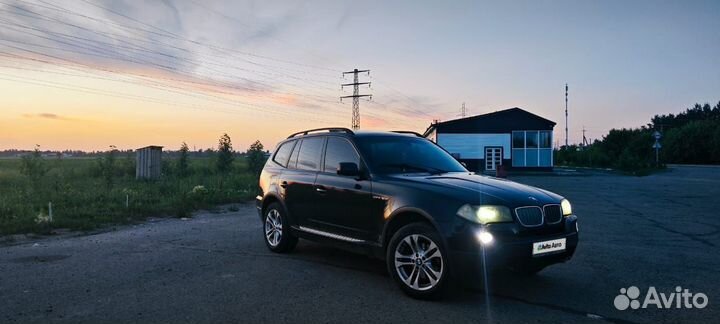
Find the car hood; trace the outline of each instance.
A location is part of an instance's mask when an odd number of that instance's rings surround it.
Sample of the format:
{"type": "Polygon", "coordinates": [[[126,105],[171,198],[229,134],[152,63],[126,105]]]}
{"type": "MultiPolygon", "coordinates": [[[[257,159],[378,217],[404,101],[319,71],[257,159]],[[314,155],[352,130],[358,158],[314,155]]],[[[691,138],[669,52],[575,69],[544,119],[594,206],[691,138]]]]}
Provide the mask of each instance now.
{"type": "Polygon", "coordinates": [[[402,180],[430,184],[434,187],[440,186],[445,190],[444,193],[454,195],[454,194],[472,197],[472,201],[478,201],[482,204],[499,204],[517,206],[555,204],[560,203],[563,197],[552,192],[531,186],[522,184],[508,180],[469,173],[447,173],[449,174],[426,176],[404,176],[402,180]]]}

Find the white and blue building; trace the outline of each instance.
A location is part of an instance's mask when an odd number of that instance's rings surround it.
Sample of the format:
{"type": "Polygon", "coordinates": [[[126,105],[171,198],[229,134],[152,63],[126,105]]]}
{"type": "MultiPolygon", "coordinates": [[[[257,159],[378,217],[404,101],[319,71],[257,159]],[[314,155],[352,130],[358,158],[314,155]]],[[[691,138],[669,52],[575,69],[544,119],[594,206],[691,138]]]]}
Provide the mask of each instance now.
{"type": "Polygon", "coordinates": [[[553,130],[556,123],[552,121],[516,107],[490,113],[442,122],[437,122],[430,125],[424,135],[445,149],[462,162],[472,171],[494,171],[502,165],[505,169],[520,170],[553,170],[553,130]]]}

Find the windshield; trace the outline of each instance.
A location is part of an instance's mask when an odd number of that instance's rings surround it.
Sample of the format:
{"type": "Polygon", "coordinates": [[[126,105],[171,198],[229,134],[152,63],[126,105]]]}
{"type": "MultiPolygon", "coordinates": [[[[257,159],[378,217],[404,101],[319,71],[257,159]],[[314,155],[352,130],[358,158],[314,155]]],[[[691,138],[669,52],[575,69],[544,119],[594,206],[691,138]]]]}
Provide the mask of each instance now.
{"type": "Polygon", "coordinates": [[[425,172],[435,174],[449,172],[468,172],[465,168],[448,153],[427,139],[415,137],[395,136],[371,136],[369,137],[357,137],[356,141],[370,169],[377,173],[396,173],[425,172]]]}

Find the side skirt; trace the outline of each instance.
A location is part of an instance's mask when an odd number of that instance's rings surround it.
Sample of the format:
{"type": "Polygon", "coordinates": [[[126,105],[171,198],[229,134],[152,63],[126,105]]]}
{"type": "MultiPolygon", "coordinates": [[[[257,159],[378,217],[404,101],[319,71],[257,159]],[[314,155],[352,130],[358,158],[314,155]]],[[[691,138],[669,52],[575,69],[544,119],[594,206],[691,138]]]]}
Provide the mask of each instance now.
{"type": "Polygon", "coordinates": [[[301,238],[316,242],[333,247],[378,258],[384,259],[384,252],[381,245],[377,243],[328,232],[302,226],[292,226],[292,228],[297,234],[301,238]]]}

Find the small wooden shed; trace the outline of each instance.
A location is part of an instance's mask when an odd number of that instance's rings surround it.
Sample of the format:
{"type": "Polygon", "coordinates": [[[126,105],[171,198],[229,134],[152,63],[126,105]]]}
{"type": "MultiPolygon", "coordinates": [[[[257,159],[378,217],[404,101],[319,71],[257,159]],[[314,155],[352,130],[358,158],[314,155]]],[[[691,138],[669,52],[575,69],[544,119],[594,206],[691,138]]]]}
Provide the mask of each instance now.
{"type": "Polygon", "coordinates": [[[162,151],[162,146],[147,146],[136,150],[136,179],[157,179],[161,176],[162,166],[162,161],[161,157],[162,151]]]}

